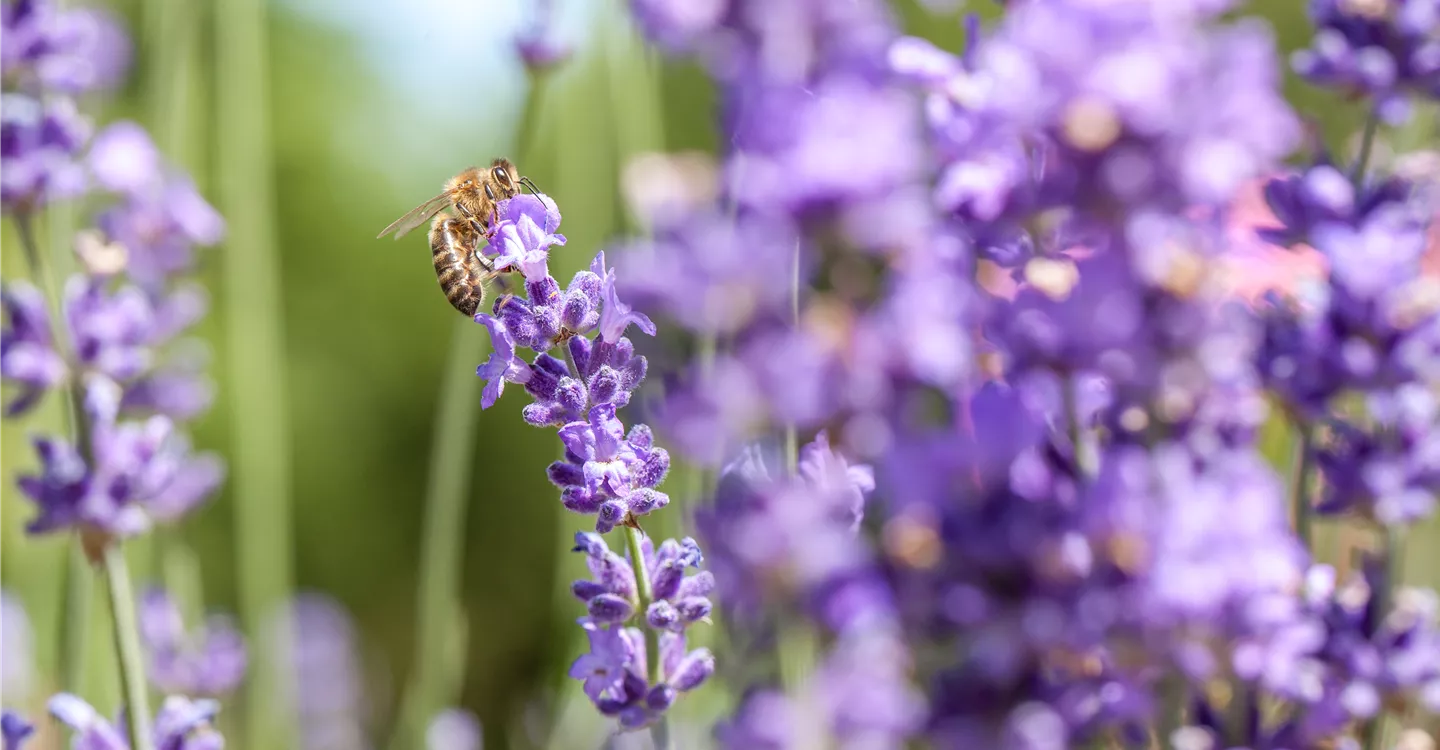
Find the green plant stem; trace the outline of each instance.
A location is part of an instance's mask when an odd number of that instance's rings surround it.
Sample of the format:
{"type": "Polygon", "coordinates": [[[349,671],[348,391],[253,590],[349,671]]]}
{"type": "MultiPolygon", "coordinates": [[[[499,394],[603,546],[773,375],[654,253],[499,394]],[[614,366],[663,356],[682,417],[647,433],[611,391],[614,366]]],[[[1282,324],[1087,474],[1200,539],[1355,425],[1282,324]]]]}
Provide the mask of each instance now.
{"type": "Polygon", "coordinates": [[[1352,183],[1357,189],[1364,184],[1366,174],[1373,151],[1373,147],[1379,124],[1378,113],[1373,109],[1368,115],[1365,123],[1359,151],[1352,175],[1352,183]]]}
{"type": "MultiPolygon", "coordinates": [[[[658,633],[645,622],[648,610],[653,600],[653,591],[649,574],[644,561],[642,532],[634,526],[623,526],[629,552],[629,557],[637,588],[638,606],[636,616],[640,617],[645,639],[649,684],[658,685],[665,677],[662,670],[658,633]]],[[[656,750],[665,750],[668,746],[668,726],[664,717],[651,728],[652,743],[656,750]]]]}
{"type": "Polygon", "coordinates": [[[448,653],[448,632],[459,606],[467,498],[469,494],[473,451],[478,424],[481,385],[473,369],[489,348],[481,329],[469,320],[458,320],[455,325],[433,431],[431,461],[427,482],[426,511],[419,576],[414,664],[400,716],[400,725],[391,747],[397,748],[422,747],[427,721],[453,697],[446,694],[446,673],[453,665],[454,654],[448,653]]]}
{"type": "Polygon", "coordinates": [[[268,628],[270,620],[284,611],[292,583],[292,556],[290,437],[280,273],[274,217],[272,154],[269,135],[268,55],[265,0],[229,0],[214,4],[217,99],[217,169],[221,213],[226,216],[229,236],[223,255],[225,318],[233,431],[231,488],[235,522],[239,607],[246,632],[267,634],[253,660],[245,700],[245,746],[258,748],[297,747],[292,687],[286,676],[292,663],[289,628],[268,628]]]}
{"type": "Polygon", "coordinates": [[[1091,442],[1082,422],[1079,405],[1078,388],[1076,376],[1066,376],[1062,383],[1062,397],[1068,436],[1072,444],[1076,463],[1082,477],[1093,477],[1097,469],[1091,442]]]}
{"type": "Polygon", "coordinates": [[[1291,503],[1295,510],[1295,521],[1297,535],[1306,549],[1313,555],[1313,509],[1310,490],[1313,430],[1310,425],[1301,423],[1296,425],[1296,430],[1289,482],[1291,494],[1291,503]]]}
{"type": "MultiPolygon", "coordinates": [[[[77,537],[69,541],[64,571],[61,619],[61,642],[58,665],[62,689],[74,692],[82,691],[86,672],[90,616],[94,585],[93,572],[77,537]]],[[[56,274],[42,261],[34,231],[32,216],[26,212],[18,212],[13,218],[32,277],[45,293],[52,323],[51,340],[60,343],[53,322],[60,320],[63,307],[57,289],[56,274]]],[[[72,386],[64,391],[67,432],[82,453],[89,456],[88,438],[78,389],[72,386]]],[[[62,254],[57,247],[54,257],[57,261],[62,254]]]]}
{"type": "Polygon", "coordinates": [[[132,587],[123,552],[118,544],[113,542],[106,545],[101,562],[107,579],[114,638],[122,683],[129,739],[132,750],[154,750],[143,657],[139,641],[132,587]]]}

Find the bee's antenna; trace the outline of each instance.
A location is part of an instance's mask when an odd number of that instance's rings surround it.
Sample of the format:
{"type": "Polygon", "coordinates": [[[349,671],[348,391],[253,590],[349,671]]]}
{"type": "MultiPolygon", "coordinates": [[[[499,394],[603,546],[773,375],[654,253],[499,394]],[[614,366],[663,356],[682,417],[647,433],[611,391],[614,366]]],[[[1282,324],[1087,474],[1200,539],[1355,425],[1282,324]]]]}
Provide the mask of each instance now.
{"type": "Polygon", "coordinates": [[[520,184],[524,187],[530,190],[531,194],[540,194],[541,192],[532,180],[528,176],[520,178],[520,184]]]}

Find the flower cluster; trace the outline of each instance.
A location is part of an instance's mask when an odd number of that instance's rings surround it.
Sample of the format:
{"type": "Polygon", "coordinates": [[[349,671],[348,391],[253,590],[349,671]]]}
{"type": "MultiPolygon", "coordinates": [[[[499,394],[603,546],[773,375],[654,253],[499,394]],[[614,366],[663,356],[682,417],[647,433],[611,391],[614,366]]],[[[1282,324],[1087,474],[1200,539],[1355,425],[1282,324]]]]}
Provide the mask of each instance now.
{"type": "Polygon", "coordinates": [[[0,297],[6,320],[0,345],[0,373],[16,390],[5,409],[10,417],[30,410],[47,392],[67,386],[81,399],[90,428],[76,441],[37,437],[41,475],[22,480],[22,491],[41,508],[32,532],[82,526],[105,536],[126,536],[144,531],[152,521],[175,522],[209,497],[224,479],[224,466],[214,455],[192,453],[177,423],[200,415],[209,407],[211,388],[203,373],[204,347],[183,335],[205,315],[207,302],[202,289],[178,277],[193,270],[192,247],[220,240],[224,223],[185,178],[165,173],[154,145],[138,126],[121,122],[106,129],[94,142],[87,161],[102,187],[119,190],[121,202],[99,215],[101,231],[85,231],[76,236],[75,248],[85,272],[66,280],[57,327],[38,288],[20,280],[7,282],[0,297]]]}
{"type": "Polygon", "coordinates": [[[696,689],[714,672],[714,659],[708,648],[687,651],[685,632],[691,625],[708,618],[713,577],[707,572],[686,576],[685,568],[698,567],[703,557],[693,539],[666,540],[657,551],[647,537],[641,544],[641,560],[637,565],[610,550],[599,534],[577,532],[575,551],[585,553],[593,579],[574,582],[572,593],[587,606],[588,615],[579,621],[589,637],[589,651],[573,663],[569,676],[584,681],[584,691],[603,715],[617,717],[622,727],[633,728],[650,725],[672,705],[680,693],[696,689]],[[647,669],[650,656],[642,629],[624,626],[647,602],[642,614],[645,627],[658,634],[658,663],[654,672],[647,669]],[[648,602],[642,600],[635,572],[645,578],[651,587],[648,602]]]}
{"type": "Polygon", "coordinates": [[[1308,49],[1297,51],[1292,60],[1294,69],[1311,82],[1372,99],[1379,116],[1387,122],[1397,123],[1409,118],[1412,98],[1440,99],[1440,49],[1436,40],[1440,30],[1440,14],[1429,0],[1384,0],[1366,3],[1345,2],[1341,0],[1310,0],[1309,11],[1317,31],[1308,49]]]}
{"type": "MultiPolygon", "coordinates": [[[[1209,722],[1220,714],[1257,716],[1264,696],[1302,696],[1325,659],[1314,637],[1326,616],[1299,596],[1307,552],[1288,524],[1287,497],[1311,504],[1310,487],[1321,486],[1320,510],[1397,523],[1428,514],[1434,489],[1433,282],[1416,271],[1434,215],[1433,192],[1321,159],[1265,189],[1280,222],[1260,232],[1267,242],[1312,245],[1324,254],[1329,275],[1319,295],[1253,309],[1225,297],[1226,211],[1239,190],[1272,174],[1300,140],[1299,121],[1282,98],[1273,34],[1258,21],[1226,17],[1230,2],[1150,3],[1038,0],[1011,4],[993,29],[968,19],[966,48],[956,56],[897,33],[880,3],[681,3],[633,2],[638,24],[661,49],[695,57],[717,82],[724,107],[721,206],[670,201],[649,222],[656,232],[625,257],[630,299],[697,335],[699,357],[668,384],[659,424],[689,457],[730,460],[699,522],[733,643],[753,643],[757,664],[796,627],[826,635],[805,679],[772,674],[746,693],[718,736],[729,747],[789,747],[821,736],[838,745],[895,746],[922,737],[943,747],[1060,748],[1155,732],[1173,706],[1193,704],[1186,728],[1231,746],[1273,747],[1312,744],[1377,715],[1312,703],[1270,723],[1209,722]],[[1261,425],[1286,418],[1307,435],[1306,478],[1286,484],[1259,455],[1261,425]],[[818,437],[787,460],[748,441],[781,430],[818,437]],[[1203,698],[1222,680],[1238,695],[1227,707],[1203,698]],[[1363,395],[1363,420],[1338,410],[1342,395],[1363,395]],[[872,477],[839,456],[861,456],[876,467],[872,477]],[[926,686],[926,706],[909,691],[926,686]]],[[[1323,4],[1331,15],[1376,15],[1370,28],[1336,21],[1357,48],[1381,38],[1373,24],[1428,29],[1407,43],[1430,51],[1431,3],[1323,4]]],[[[1428,614],[1410,606],[1406,658],[1429,665],[1428,614]]],[[[1382,697],[1429,686],[1429,671],[1399,678],[1371,670],[1382,697]]]]}
{"type": "MultiPolygon", "coordinates": [[[[166,165],[144,129],[129,121],[111,124],[92,138],[92,124],[77,111],[75,96],[115,86],[128,63],[128,42],[108,14],[37,0],[4,3],[0,24],[4,87],[0,134],[4,163],[0,202],[16,227],[32,279],[50,277],[33,231],[38,213],[54,201],[83,196],[105,206],[89,230],[50,239],[74,250],[79,268],[53,300],[31,283],[9,279],[0,285],[0,374],[8,391],[4,415],[21,418],[51,392],[71,401],[69,436],[38,435],[31,438],[40,466],[18,478],[19,489],[38,509],[26,528],[30,534],[77,533],[90,562],[112,565],[115,540],[148,531],[155,522],[175,523],[209,497],[224,479],[224,465],[213,455],[193,452],[180,424],[209,406],[210,387],[203,375],[203,347],[182,335],[206,313],[204,292],[184,277],[194,270],[192,248],[218,242],[225,224],[184,175],[166,165]]],[[[203,643],[188,643],[176,608],[161,594],[145,600],[144,630],[152,661],[126,665],[169,695],[153,720],[153,744],[165,748],[219,748],[224,742],[211,723],[220,707],[212,700],[192,700],[175,693],[215,695],[232,689],[245,673],[244,646],[234,629],[213,622],[203,643]]],[[[50,713],[73,730],[76,747],[128,748],[124,733],[77,696],[62,692],[49,700],[50,713]]],[[[130,731],[148,732],[146,699],[133,680],[125,688],[130,731]]],[[[28,724],[8,712],[3,725],[7,749],[29,733],[28,724]]],[[[135,625],[118,605],[114,617],[118,645],[135,625]]]]}
{"type": "Polygon", "coordinates": [[[522,195],[501,203],[498,222],[489,235],[495,269],[521,272],[525,295],[505,294],[475,320],[488,328],[494,351],[476,373],[487,380],[481,406],[493,406],[507,382],[521,384],[534,399],[522,412],[527,424],[556,427],[565,453],[548,467],[548,477],[560,489],[563,506],[573,512],[596,516],[595,533],[577,533],[577,551],[585,551],[596,580],[576,582],[574,590],[590,611],[580,622],[590,636],[591,650],[572,665],[571,676],[585,680],[585,691],[604,715],[618,718],[623,728],[633,729],[657,723],[679,694],[699,686],[715,668],[708,649],[686,652],[684,629],[709,615],[710,574],[684,577],[684,568],[698,566],[702,555],[693,540],[667,540],[656,550],[648,537],[634,549],[630,562],[609,551],[601,535],[621,525],[632,540],[640,537],[639,519],[669,504],[669,497],[657,489],[669,471],[670,458],[644,423],[626,430],[618,415],[646,374],[647,362],[624,333],[632,325],[653,336],[655,325],[619,298],[616,271],[607,268],[603,251],[563,289],[548,271],[549,248],[564,244],[558,208],[547,196],[522,195]],[[529,364],[518,355],[520,347],[536,352],[529,364]],[[626,621],[640,617],[643,628],[625,627],[626,621]],[[548,353],[558,347],[564,359],[548,353]]]}
{"type": "Polygon", "coordinates": [[[75,197],[86,188],[86,175],[76,159],[91,135],[91,123],[78,112],[73,96],[111,86],[121,78],[129,62],[128,42],[108,15],[91,9],[63,9],[51,2],[17,2],[5,4],[0,16],[0,32],[5,50],[0,55],[0,71],[5,91],[0,102],[0,152],[6,163],[5,175],[0,180],[0,201],[6,214],[29,212],[53,200],[75,197]]]}
{"type": "Polygon", "coordinates": [[[139,604],[139,621],[141,636],[150,657],[148,675],[152,683],[163,692],[207,696],[221,696],[230,692],[239,684],[245,673],[247,657],[244,641],[230,618],[222,615],[211,616],[199,631],[192,633],[186,631],[179,607],[163,589],[154,588],[144,593],[139,604]]]}
{"type": "Polygon", "coordinates": [[[625,331],[632,324],[653,335],[655,325],[618,298],[615,270],[606,268],[603,251],[597,255],[589,270],[578,272],[564,291],[548,271],[548,248],[566,241],[556,233],[561,217],[553,202],[542,196],[523,195],[504,202],[491,239],[495,269],[518,271],[524,276],[524,297],[508,293],[495,301],[492,314],[480,313],[475,318],[490,331],[493,349],[489,360],[477,369],[477,375],[488,380],[481,404],[488,409],[500,397],[507,382],[522,384],[534,399],[522,412],[529,425],[558,427],[566,456],[549,467],[550,480],[561,488],[563,504],[571,511],[596,516],[596,530],[601,533],[665,506],[670,498],[656,489],[669,469],[669,453],[655,444],[648,426],[636,425],[627,432],[617,416],[646,374],[646,358],[637,355],[625,331]],[[517,352],[522,347],[536,352],[533,362],[526,363],[517,352]],[[565,359],[548,353],[559,347],[565,359]]]}

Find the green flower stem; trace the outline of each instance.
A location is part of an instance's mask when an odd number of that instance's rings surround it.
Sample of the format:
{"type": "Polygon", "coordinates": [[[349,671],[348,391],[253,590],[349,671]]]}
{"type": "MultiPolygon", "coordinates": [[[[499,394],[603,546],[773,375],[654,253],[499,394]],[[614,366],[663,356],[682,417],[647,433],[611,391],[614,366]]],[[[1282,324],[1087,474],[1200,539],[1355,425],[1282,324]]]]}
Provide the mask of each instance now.
{"type": "MultiPolygon", "coordinates": [[[[78,538],[71,540],[64,569],[61,620],[61,642],[58,665],[62,689],[74,692],[82,691],[86,672],[90,615],[94,585],[93,573],[78,538]]],[[[56,275],[47,264],[42,263],[31,214],[19,211],[13,218],[32,277],[44,292],[52,323],[51,339],[58,344],[61,340],[54,329],[54,322],[62,319],[63,306],[57,288],[56,275]]],[[[74,384],[65,390],[67,432],[88,462],[89,444],[82,407],[83,396],[74,384]]],[[[63,240],[55,239],[54,259],[57,264],[68,246],[63,240]]],[[[58,237],[65,228],[52,226],[58,237]]]]}
{"type": "Polygon", "coordinates": [[[1312,458],[1313,429],[1309,424],[1297,423],[1289,481],[1291,501],[1295,514],[1296,533],[1305,548],[1313,554],[1313,509],[1310,486],[1313,473],[1311,464],[1312,458]]]}
{"type": "Polygon", "coordinates": [[[284,611],[291,590],[293,547],[291,512],[290,432],[280,272],[274,216],[272,153],[269,135],[268,51],[265,0],[231,0],[214,4],[217,108],[216,162],[221,213],[226,217],[229,235],[223,254],[224,320],[228,351],[230,410],[233,426],[231,499],[235,522],[239,608],[245,630],[255,636],[266,632],[252,661],[252,674],[246,685],[244,745],[256,748],[296,748],[296,720],[288,674],[292,662],[288,629],[268,627],[272,618],[284,611]]]}
{"type": "MultiPolygon", "coordinates": [[[[649,682],[652,686],[660,683],[665,677],[662,670],[658,633],[645,622],[648,610],[653,600],[653,590],[648,571],[645,565],[642,542],[642,533],[638,527],[625,524],[624,531],[629,551],[629,557],[636,584],[638,600],[637,616],[640,620],[645,639],[649,682]]],[[[663,717],[658,723],[651,727],[652,744],[656,750],[665,750],[668,746],[668,724],[663,717]]]]}
{"type": "Polygon", "coordinates": [[[1065,378],[1062,384],[1062,396],[1068,435],[1074,451],[1075,461],[1082,477],[1093,477],[1098,469],[1093,445],[1088,434],[1083,425],[1079,407],[1078,386],[1076,377],[1072,375],[1065,378]]]}
{"type": "Polygon", "coordinates": [[[121,676],[130,746],[133,750],[154,750],[143,656],[139,641],[133,593],[125,557],[118,543],[106,543],[101,562],[107,579],[112,616],[113,631],[121,676]]]}
{"type": "Polygon", "coordinates": [[[1352,184],[1357,188],[1363,185],[1366,174],[1373,152],[1373,148],[1379,122],[1378,113],[1372,109],[1368,115],[1365,123],[1359,151],[1352,175],[1352,184]]]}

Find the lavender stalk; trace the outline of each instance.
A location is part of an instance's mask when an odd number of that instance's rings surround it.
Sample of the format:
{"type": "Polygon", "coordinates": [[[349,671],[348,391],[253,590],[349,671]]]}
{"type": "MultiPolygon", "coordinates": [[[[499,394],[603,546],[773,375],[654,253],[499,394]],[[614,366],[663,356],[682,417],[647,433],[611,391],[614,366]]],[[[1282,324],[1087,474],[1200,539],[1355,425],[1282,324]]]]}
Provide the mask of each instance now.
{"type": "MultiPolygon", "coordinates": [[[[273,213],[273,182],[268,124],[266,13],[263,0],[236,0],[215,7],[220,195],[233,232],[224,254],[224,276],[228,283],[226,324],[230,355],[234,443],[234,511],[241,615],[248,633],[264,633],[267,620],[287,601],[292,579],[292,538],[290,514],[290,434],[285,380],[284,325],[273,213]]],[[[246,742],[256,747],[295,747],[296,727],[292,707],[272,698],[285,693],[280,666],[291,662],[288,629],[275,628],[272,638],[260,644],[255,671],[247,685],[246,742]]]]}
{"type": "Polygon", "coordinates": [[[118,544],[110,544],[104,550],[102,560],[108,586],[114,632],[114,640],[119,660],[126,715],[126,724],[131,750],[150,750],[154,747],[150,719],[150,713],[145,676],[145,666],[138,635],[134,596],[124,555],[118,544]]]}

